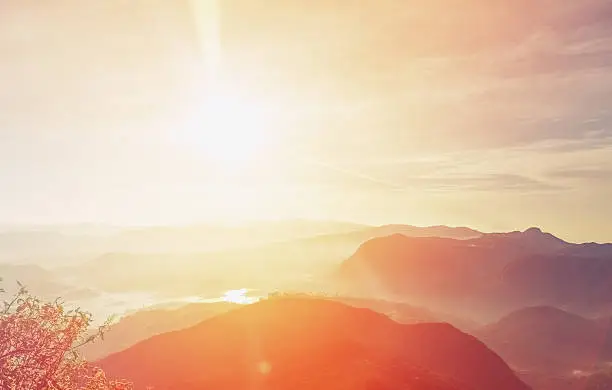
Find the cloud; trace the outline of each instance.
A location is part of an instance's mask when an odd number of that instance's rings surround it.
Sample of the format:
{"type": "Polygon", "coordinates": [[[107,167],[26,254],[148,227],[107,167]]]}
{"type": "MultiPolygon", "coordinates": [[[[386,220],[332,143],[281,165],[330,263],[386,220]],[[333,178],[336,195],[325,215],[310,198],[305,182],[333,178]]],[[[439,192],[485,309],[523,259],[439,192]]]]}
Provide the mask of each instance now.
{"type": "Polygon", "coordinates": [[[564,188],[542,181],[518,174],[482,174],[482,175],[450,177],[428,178],[415,179],[416,186],[435,191],[483,191],[504,192],[508,191],[525,192],[558,191],[564,188]]]}
{"type": "Polygon", "coordinates": [[[462,162],[458,160],[454,164],[447,160],[425,162],[401,162],[381,164],[362,162],[349,163],[327,162],[310,163],[293,174],[300,183],[309,183],[314,186],[334,187],[341,190],[370,192],[375,191],[412,192],[462,193],[471,192],[509,192],[524,193],[562,190],[567,188],[544,180],[516,173],[506,172],[492,172],[483,169],[478,165],[466,161],[462,162]]]}
{"type": "MultiPolygon", "coordinates": [[[[612,149],[612,29],[612,3],[606,0],[467,0],[459,2],[428,0],[307,1],[271,0],[222,0],[221,38],[223,75],[244,94],[281,109],[278,130],[283,157],[269,156],[268,172],[254,172],[244,185],[278,195],[265,198],[271,203],[295,203],[295,210],[331,197],[330,215],[339,208],[370,214],[373,199],[391,215],[399,215],[410,198],[424,201],[410,210],[424,216],[447,212],[449,204],[461,205],[465,218],[491,219],[496,209],[504,209],[510,219],[524,218],[516,210],[562,219],[558,210],[567,210],[577,203],[592,209],[593,221],[601,215],[601,205],[610,192],[606,186],[612,149]],[[359,196],[361,208],[344,200],[359,196]],[[529,210],[521,203],[530,198],[529,210]]],[[[197,163],[181,159],[184,150],[155,141],[161,133],[175,131],[185,108],[198,104],[204,65],[194,37],[193,19],[179,2],[134,0],[127,9],[117,0],[104,1],[104,6],[72,1],[42,2],[0,2],[0,49],[7,54],[0,59],[0,153],[7,158],[0,171],[1,186],[13,189],[3,213],[9,216],[80,215],[92,220],[111,214],[120,219],[194,212],[187,206],[177,211],[177,205],[203,204],[209,185],[209,172],[197,163]],[[134,211],[133,199],[144,199],[134,211]],[[133,135],[133,140],[126,144],[125,134],[133,135]]],[[[227,202],[225,189],[217,197],[227,202]]]]}
{"type": "Polygon", "coordinates": [[[348,118],[339,119],[336,112],[320,115],[306,131],[317,134],[312,138],[328,145],[332,154],[359,147],[367,154],[408,153],[427,150],[435,152],[467,148],[485,148],[526,144],[552,139],[580,139],[599,127],[606,129],[612,121],[606,102],[612,100],[612,46],[608,45],[612,32],[608,22],[612,7],[606,0],[571,2],[545,1],[475,0],[452,4],[439,0],[427,2],[388,0],[330,6],[329,2],[313,1],[306,13],[293,2],[257,2],[261,4],[274,4],[274,11],[255,21],[247,10],[233,9],[230,1],[225,12],[228,61],[238,68],[247,60],[242,49],[249,45],[248,55],[263,69],[273,69],[280,85],[292,85],[297,95],[310,104],[329,106],[331,102],[360,107],[364,100],[378,100],[348,118]],[[368,134],[363,145],[353,134],[368,134]],[[586,122],[598,118],[599,124],[586,122]]]}
{"type": "MultiPolygon", "coordinates": [[[[518,150],[530,151],[540,153],[568,153],[584,151],[608,151],[612,153],[612,130],[607,128],[594,131],[587,131],[582,137],[570,138],[556,138],[546,139],[522,146],[518,150]]],[[[597,120],[591,123],[599,123],[599,120],[597,120]]]]}
{"type": "Polygon", "coordinates": [[[402,188],[397,184],[379,177],[357,167],[346,166],[337,162],[328,162],[318,158],[308,158],[297,161],[289,171],[287,178],[303,185],[307,185],[317,187],[333,188],[337,190],[354,190],[373,191],[382,190],[387,191],[392,190],[401,190],[402,188]]]}
{"type": "Polygon", "coordinates": [[[569,169],[557,170],[553,171],[548,174],[552,178],[575,180],[598,181],[612,181],[612,169],[598,168],[567,168],[569,169]]]}
{"type": "MultiPolygon", "coordinates": [[[[592,128],[582,122],[597,116],[603,124],[612,121],[612,114],[599,112],[612,97],[612,77],[604,71],[612,65],[612,51],[608,42],[612,34],[607,17],[612,14],[612,6],[606,0],[590,0],[575,2],[508,0],[469,0],[451,5],[446,1],[391,0],[333,4],[325,0],[313,0],[306,9],[298,1],[252,0],[247,4],[238,0],[222,1],[221,33],[225,72],[247,90],[254,90],[277,103],[300,108],[314,106],[299,118],[304,133],[313,133],[312,147],[339,154],[356,147],[369,154],[399,154],[416,150],[447,151],[456,148],[488,148],[555,138],[579,138],[592,128]],[[339,105],[352,114],[347,118],[337,113],[339,105]],[[356,132],[370,135],[353,137],[356,132]]],[[[81,6],[56,5],[60,13],[45,5],[16,6],[6,3],[0,11],[0,47],[11,54],[0,62],[3,90],[0,100],[4,108],[0,121],[3,127],[35,127],[35,118],[42,118],[50,126],[61,128],[89,126],[90,122],[115,124],[135,117],[176,116],[188,95],[195,92],[189,86],[200,65],[194,45],[192,20],[182,6],[156,2],[156,6],[144,7],[145,1],[136,2],[127,17],[114,20],[111,13],[120,2],[110,1],[103,9],[81,6]]]]}

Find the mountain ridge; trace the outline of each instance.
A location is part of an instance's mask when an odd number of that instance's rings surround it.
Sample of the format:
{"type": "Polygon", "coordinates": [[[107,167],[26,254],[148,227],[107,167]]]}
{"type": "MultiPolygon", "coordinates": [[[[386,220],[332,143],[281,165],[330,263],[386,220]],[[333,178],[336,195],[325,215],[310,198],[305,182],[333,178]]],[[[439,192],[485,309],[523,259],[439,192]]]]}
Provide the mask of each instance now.
{"type": "Polygon", "coordinates": [[[612,306],[612,262],[608,261],[612,256],[612,246],[591,244],[571,244],[537,228],[531,228],[521,232],[483,234],[480,238],[464,240],[437,237],[417,238],[395,234],[371,239],[361,244],[354,254],[346,259],[337,270],[337,279],[342,287],[353,293],[362,293],[431,305],[435,310],[448,311],[447,307],[479,308],[495,316],[524,306],[543,305],[568,305],[596,313],[612,306]]]}
{"type": "Polygon", "coordinates": [[[490,351],[483,343],[447,324],[401,325],[380,314],[367,309],[359,309],[323,299],[305,298],[276,298],[257,303],[213,318],[187,329],[155,336],[121,352],[112,355],[98,362],[109,374],[132,378],[136,384],[145,385],[150,384],[161,390],[170,388],[171,378],[181,378],[182,388],[193,389],[208,386],[212,388],[244,388],[255,380],[262,388],[302,388],[298,379],[304,375],[325,388],[392,389],[377,382],[382,372],[376,363],[395,362],[383,369],[386,380],[403,378],[397,385],[418,389],[449,388],[454,387],[434,387],[431,377],[425,376],[420,386],[400,373],[406,370],[424,369],[458,384],[461,389],[495,388],[502,390],[524,390],[529,388],[517,378],[499,356],[490,351]],[[376,366],[365,371],[348,370],[351,374],[333,371],[356,364],[361,367],[364,361],[372,361],[376,366]],[[264,379],[252,369],[264,363],[264,379]],[[183,361],[192,362],[181,366],[176,365],[177,353],[182,356],[183,361]],[[146,357],[156,355],[155,350],[163,350],[164,354],[153,360],[146,357]],[[206,376],[199,367],[206,367],[206,376]]]}
{"type": "Polygon", "coordinates": [[[612,359],[612,331],[610,319],[589,319],[561,309],[549,306],[536,306],[525,308],[512,312],[493,323],[488,324],[473,333],[503,357],[506,362],[522,370],[541,372],[548,374],[565,375],[577,371],[590,371],[612,359]]]}

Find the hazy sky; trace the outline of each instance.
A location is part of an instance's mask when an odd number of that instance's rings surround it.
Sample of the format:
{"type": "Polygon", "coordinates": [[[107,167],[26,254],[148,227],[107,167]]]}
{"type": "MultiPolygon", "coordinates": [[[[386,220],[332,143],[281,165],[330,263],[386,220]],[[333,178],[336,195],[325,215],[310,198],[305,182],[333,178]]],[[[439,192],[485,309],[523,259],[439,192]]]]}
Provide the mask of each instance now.
{"type": "Polygon", "coordinates": [[[612,3],[605,0],[467,0],[459,2],[444,0],[302,0],[225,0],[217,7],[203,1],[151,0],[7,0],[0,3],[0,223],[62,222],[177,223],[258,218],[304,217],[355,220],[359,222],[468,225],[487,230],[511,230],[537,225],[571,240],[612,241],[612,106],[612,3]],[[226,103],[205,108],[210,96],[222,96],[226,103]],[[244,152],[251,158],[238,165],[227,161],[244,152]],[[211,95],[211,68],[220,82],[211,95]]]}

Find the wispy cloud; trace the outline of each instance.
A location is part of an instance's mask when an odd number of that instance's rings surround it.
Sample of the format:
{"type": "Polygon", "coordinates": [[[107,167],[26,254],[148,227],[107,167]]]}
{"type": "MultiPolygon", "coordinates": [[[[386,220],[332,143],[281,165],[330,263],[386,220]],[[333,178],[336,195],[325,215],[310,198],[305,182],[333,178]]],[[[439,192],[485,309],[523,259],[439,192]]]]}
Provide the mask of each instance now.
{"type": "Polygon", "coordinates": [[[412,189],[418,189],[434,191],[454,192],[477,191],[489,191],[499,193],[510,191],[522,193],[548,191],[558,191],[563,189],[563,187],[551,184],[544,181],[517,174],[481,174],[483,175],[464,176],[428,177],[422,178],[406,179],[412,189]]]}
{"type": "MultiPolygon", "coordinates": [[[[239,88],[238,92],[274,108],[276,134],[282,157],[262,155],[266,172],[255,172],[240,185],[251,187],[248,198],[257,203],[257,190],[263,193],[272,213],[279,204],[292,204],[293,210],[342,199],[329,207],[329,216],[342,207],[348,212],[372,213],[372,202],[393,217],[406,207],[406,199],[418,200],[410,215],[442,215],[452,205],[464,223],[493,215],[516,224],[527,201],[529,213],[562,226],[559,210],[583,211],[606,227],[602,216],[611,192],[608,178],[612,148],[612,3],[607,0],[467,0],[455,3],[444,0],[377,0],[353,2],[304,1],[252,0],[221,0],[221,65],[225,76],[239,88]],[[304,199],[299,194],[304,187],[319,187],[304,199]]],[[[6,160],[0,169],[0,187],[15,189],[5,200],[1,215],[74,215],[79,205],[85,215],[135,215],[132,204],[139,204],[139,215],[177,213],[177,205],[200,205],[204,193],[217,191],[206,168],[186,160],[176,145],[165,145],[159,133],[175,131],[185,111],[201,102],[193,97],[203,92],[199,78],[205,66],[195,44],[193,22],[183,2],[132,0],[128,8],[118,0],[107,0],[102,6],[84,2],[0,2],[0,78],[0,153],[6,160]]],[[[209,197],[226,200],[231,188],[209,197]]],[[[184,206],[181,212],[191,215],[191,207],[184,206]]]]}
{"type": "Polygon", "coordinates": [[[598,168],[567,168],[569,169],[558,170],[550,172],[549,176],[553,178],[575,180],[598,181],[612,181],[612,169],[598,168]]]}

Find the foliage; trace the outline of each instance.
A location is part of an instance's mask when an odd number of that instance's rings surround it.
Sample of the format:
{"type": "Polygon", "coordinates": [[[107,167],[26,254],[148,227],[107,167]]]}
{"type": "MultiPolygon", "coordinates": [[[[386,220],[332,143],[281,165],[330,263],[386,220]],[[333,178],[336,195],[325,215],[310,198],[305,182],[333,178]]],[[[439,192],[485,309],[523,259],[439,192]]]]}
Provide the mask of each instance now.
{"type": "Polygon", "coordinates": [[[0,311],[0,389],[23,390],[129,390],[132,386],[126,382],[107,380],[103,371],[88,364],[77,352],[78,347],[102,337],[108,323],[98,329],[98,333],[86,337],[92,319],[92,315],[79,309],[66,311],[60,301],[44,302],[31,295],[25,287],[19,284],[19,289],[10,300],[4,302],[4,306],[0,311]]]}

